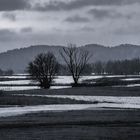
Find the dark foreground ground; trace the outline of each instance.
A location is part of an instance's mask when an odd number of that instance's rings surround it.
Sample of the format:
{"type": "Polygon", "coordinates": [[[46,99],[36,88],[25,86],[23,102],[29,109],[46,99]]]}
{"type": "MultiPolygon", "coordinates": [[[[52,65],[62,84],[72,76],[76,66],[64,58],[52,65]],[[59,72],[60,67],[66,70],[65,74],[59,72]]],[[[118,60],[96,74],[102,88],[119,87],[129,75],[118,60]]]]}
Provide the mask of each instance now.
{"type": "MultiPolygon", "coordinates": [[[[76,111],[47,113],[43,112],[21,116],[16,117],[0,118],[0,140],[140,140],[140,110],[110,110],[107,109],[103,110],[90,110],[76,111]]],[[[59,90],[42,90],[20,91],[2,92],[1,97],[1,102],[4,102],[4,99],[9,100],[9,102],[4,103],[8,105],[10,103],[15,104],[22,101],[23,105],[25,104],[25,99],[29,98],[27,104],[30,105],[34,105],[39,103],[40,104],[45,103],[45,105],[48,100],[51,104],[56,102],[56,100],[49,99],[33,98],[21,96],[18,99],[18,95],[14,97],[8,94],[38,94],[61,95],[82,95],[105,96],[140,96],[140,87],[131,88],[111,87],[103,87],[91,88],[82,87],[78,88],[75,88],[59,90]]],[[[65,103],[65,101],[61,100],[57,100],[58,103],[65,103]]],[[[70,101],[69,99],[70,104],[71,102],[75,103],[75,101],[70,101]]]]}
{"type": "Polygon", "coordinates": [[[55,89],[47,90],[43,89],[35,90],[19,91],[4,91],[1,93],[5,94],[7,93],[10,94],[39,94],[56,95],[83,95],[87,96],[85,95],[92,96],[140,96],[140,87],[111,87],[107,86],[109,87],[77,87],[65,89],[55,89]]]}
{"type": "Polygon", "coordinates": [[[97,110],[87,111],[89,110],[85,111],[76,111],[48,113],[40,113],[27,115],[23,116],[6,118],[1,118],[0,121],[0,140],[139,140],[140,138],[140,111],[138,110],[103,110],[105,111],[97,110]]]}

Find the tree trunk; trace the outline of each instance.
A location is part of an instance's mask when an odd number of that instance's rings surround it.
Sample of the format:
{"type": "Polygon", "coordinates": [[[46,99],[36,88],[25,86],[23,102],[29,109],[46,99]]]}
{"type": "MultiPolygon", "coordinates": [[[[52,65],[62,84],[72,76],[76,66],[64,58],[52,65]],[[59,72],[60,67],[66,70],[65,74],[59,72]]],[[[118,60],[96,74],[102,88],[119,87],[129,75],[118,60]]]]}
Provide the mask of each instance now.
{"type": "Polygon", "coordinates": [[[50,82],[46,81],[44,81],[40,83],[40,87],[45,89],[49,89],[51,85],[50,86],[50,82]]]}
{"type": "Polygon", "coordinates": [[[74,79],[74,82],[73,86],[76,87],[78,86],[78,79],[76,78],[72,78],[74,79]]]}

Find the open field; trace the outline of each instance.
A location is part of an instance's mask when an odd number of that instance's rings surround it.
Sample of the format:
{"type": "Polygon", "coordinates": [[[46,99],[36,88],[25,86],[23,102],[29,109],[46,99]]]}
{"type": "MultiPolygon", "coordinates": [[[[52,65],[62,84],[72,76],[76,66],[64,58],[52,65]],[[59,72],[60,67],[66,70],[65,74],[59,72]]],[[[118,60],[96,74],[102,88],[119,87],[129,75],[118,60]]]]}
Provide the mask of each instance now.
{"type": "MultiPolygon", "coordinates": [[[[128,87],[139,86],[140,88],[140,75],[92,75],[90,76],[81,76],[80,81],[78,82],[80,82],[79,86],[81,87],[85,86],[86,87],[93,87],[118,86],[128,87]]],[[[29,77],[30,76],[24,75],[13,75],[11,76],[0,76],[0,90],[10,91],[19,90],[27,90],[40,89],[38,86],[38,82],[37,82],[29,77]]],[[[52,84],[51,89],[58,89],[69,88],[72,86],[73,80],[71,76],[56,76],[52,84]]]]}
{"type": "MultiPolygon", "coordinates": [[[[88,108],[83,110],[63,111],[59,110],[51,112],[49,111],[43,111],[35,113],[31,113],[22,115],[7,117],[0,117],[0,139],[5,140],[40,140],[85,140],[140,140],[140,109],[135,109],[101,108],[88,108]]],[[[119,98],[124,97],[133,97],[140,98],[140,87],[79,87],[75,88],[62,89],[44,90],[36,90],[14,91],[2,91],[0,95],[0,99],[1,105],[26,105],[59,104],[67,104],[65,103],[73,104],[92,103],[88,102],[74,100],[67,98],[54,98],[48,97],[48,98],[36,96],[25,96],[25,94],[30,95],[57,95],[66,96],[64,95],[75,96],[106,96],[108,99],[108,96],[115,96],[119,98]]],[[[98,104],[98,102],[95,103],[98,104]]]]}
{"type": "Polygon", "coordinates": [[[61,139],[68,140],[127,140],[139,140],[140,136],[140,119],[139,121],[140,111],[138,110],[92,110],[88,111],[83,110],[85,111],[73,111],[65,112],[45,113],[41,112],[36,114],[31,114],[22,116],[6,118],[1,118],[0,121],[0,138],[3,140],[20,140],[18,139],[25,140],[63,140],[61,139]]]}
{"type": "Polygon", "coordinates": [[[3,91],[3,93],[14,94],[34,94],[41,95],[39,94],[52,95],[85,95],[86,97],[86,95],[90,96],[88,95],[95,96],[140,96],[140,87],[74,87],[76,88],[60,89],[44,90],[45,89],[33,90],[16,91],[3,91]]]}
{"type": "Polygon", "coordinates": [[[21,106],[38,105],[43,105],[58,104],[82,104],[91,103],[91,102],[83,101],[81,100],[82,101],[73,100],[75,99],[64,98],[66,99],[59,98],[43,97],[28,97],[23,95],[23,96],[14,95],[10,94],[12,95],[8,94],[0,94],[0,106],[6,106],[6,105],[10,106],[14,105],[21,106]]]}

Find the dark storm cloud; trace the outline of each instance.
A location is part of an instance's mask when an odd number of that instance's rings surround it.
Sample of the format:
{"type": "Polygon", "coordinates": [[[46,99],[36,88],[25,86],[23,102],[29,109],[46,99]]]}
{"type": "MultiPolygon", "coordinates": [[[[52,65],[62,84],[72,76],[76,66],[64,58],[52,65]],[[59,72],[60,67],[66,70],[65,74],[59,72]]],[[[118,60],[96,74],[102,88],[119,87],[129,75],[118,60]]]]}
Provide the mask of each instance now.
{"type": "Polygon", "coordinates": [[[2,17],[9,20],[14,21],[16,21],[16,15],[13,13],[6,12],[2,14],[2,17]]]}
{"type": "Polygon", "coordinates": [[[83,22],[89,22],[89,19],[85,17],[80,17],[82,16],[74,15],[76,16],[66,18],[65,21],[67,22],[71,22],[75,23],[78,22],[76,23],[83,22]]]}
{"type": "Polygon", "coordinates": [[[138,0],[76,0],[67,2],[57,1],[51,1],[42,5],[39,3],[35,5],[34,9],[40,11],[52,11],[67,10],[72,10],[81,8],[89,6],[115,6],[126,5],[136,3],[140,3],[140,1],[138,0]]]}
{"type": "Polygon", "coordinates": [[[30,7],[29,0],[0,0],[0,11],[8,11],[21,10],[26,9],[30,7]]]}

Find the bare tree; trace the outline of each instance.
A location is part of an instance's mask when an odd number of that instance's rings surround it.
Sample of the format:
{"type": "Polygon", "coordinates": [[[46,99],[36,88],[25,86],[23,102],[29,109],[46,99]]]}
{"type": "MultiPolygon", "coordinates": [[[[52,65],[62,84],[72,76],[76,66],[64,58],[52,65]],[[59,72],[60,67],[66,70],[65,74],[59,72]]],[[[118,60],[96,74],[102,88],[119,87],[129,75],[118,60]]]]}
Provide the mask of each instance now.
{"type": "Polygon", "coordinates": [[[58,62],[56,60],[55,56],[51,53],[50,52],[46,54],[42,53],[37,56],[34,61],[29,63],[28,68],[28,72],[31,76],[31,77],[35,79],[40,83],[40,87],[45,88],[45,89],[50,88],[52,81],[54,77],[57,72],[58,68],[58,62]]]}
{"type": "Polygon", "coordinates": [[[60,53],[61,55],[67,65],[68,68],[72,76],[74,81],[74,85],[77,86],[78,84],[79,79],[82,73],[86,67],[87,64],[91,56],[90,56],[88,51],[85,51],[77,47],[75,47],[77,46],[73,44],[69,44],[67,48],[63,48],[62,52],[61,50],[60,53]]]}

